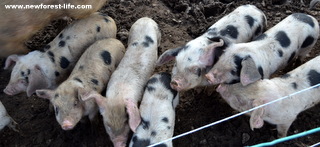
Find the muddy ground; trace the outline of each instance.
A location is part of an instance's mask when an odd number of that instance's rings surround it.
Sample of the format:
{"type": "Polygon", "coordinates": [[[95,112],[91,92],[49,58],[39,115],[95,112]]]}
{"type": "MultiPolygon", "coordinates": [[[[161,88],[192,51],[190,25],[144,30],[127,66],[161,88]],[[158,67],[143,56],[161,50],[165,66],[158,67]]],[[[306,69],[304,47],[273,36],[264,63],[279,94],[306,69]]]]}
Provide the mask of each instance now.
{"type": "MultiPolygon", "coordinates": [[[[307,6],[310,1],[305,0],[305,5],[301,4],[299,0],[292,0],[292,3],[284,3],[283,0],[276,0],[270,1],[265,4],[260,0],[254,1],[243,1],[217,0],[213,1],[205,0],[133,0],[129,1],[121,0],[111,0],[100,11],[114,18],[117,23],[118,29],[117,37],[125,44],[127,43],[128,31],[133,23],[141,17],[147,16],[152,18],[159,24],[162,35],[161,45],[159,48],[159,55],[168,49],[178,47],[205,32],[207,28],[213,24],[223,16],[234,10],[238,6],[244,4],[254,4],[266,13],[268,21],[268,29],[288,15],[294,12],[304,12],[312,15],[320,20],[320,9],[312,10],[308,10],[307,6]]],[[[10,76],[10,71],[4,71],[0,68],[0,99],[6,107],[8,112],[18,124],[18,133],[6,127],[0,133],[0,146],[30,146],[34,147],[41,146],[112,146],[112,144],[106,133],[100,115],[99,118],[99,123],[93,127],[87,119],[77,125],[76,128],[70,131],[63,131],[60,127],[55,119],[54,112],[49,110],[49,102],[34,96],[27,98],[25,94],[20,94],[16,96],[7,96],[2,92],[9,80],[10,76]]],[[[173,145],[179,147],[243,146],[252,145],[263,142],[274,140],[277,133],[274,125],[266,124],[262,128],[252,131],[249,126],[249,117],[245,116],[241,116],[220,124],[180,138],[173,141],[173,145]]],[[[175,135],[183,133],[237,113],[237,112],[231,109],[212,88],[205,87],[181,93],[180,103],[177,108],[176,114],[175,135]]],[[[288,133],[289,135],[305,131],[319,126],[320,122],[320,106],[318,105],[313,108],[301,113],[298,118],[292,125],[288,133]]],[[[38,34],[31,40],[26,43],[30,49],[41,49],[44,45],[52,40],[69,22],[62,20],[57,20],[38,34]]],[[[281,146],[299,147],[311,145],[320,142],[320,134],[318,133],[276,145],[281,146]]],[[[309,59],[318,55],[320,51],[320,42],[318,41],[309,59]]],[[[171,71],[172,64],[157,68],[156,71],[171,71]]],[[[291,65],[283,71],[277,73],[278,75],[295,68],[297,66],[291,65]]]]}

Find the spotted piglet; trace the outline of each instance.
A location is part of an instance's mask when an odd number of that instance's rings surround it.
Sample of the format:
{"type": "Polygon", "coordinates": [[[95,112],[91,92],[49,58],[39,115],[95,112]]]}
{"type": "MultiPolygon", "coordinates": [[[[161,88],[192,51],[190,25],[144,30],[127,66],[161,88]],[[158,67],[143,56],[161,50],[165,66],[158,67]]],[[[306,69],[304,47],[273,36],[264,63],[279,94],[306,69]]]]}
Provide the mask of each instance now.
{"type": "Polygon", "coordinates": [[[52,89],[67,78],[71,71],[83,52],[93,43],[97,40],[109,37],[115,38],[117,29],[114,21],[111,17],[98,13],[94,13],[87,18],[79,20],[75,22],[66,28],[51,42],[45,46],[45,52],[33,51],[26,55],[12,55],[8,57],[5,63],[5,69],[7,69],[14,64],[11,75],[10,82],[4,90],[5,93],[9,95],[15,95],[26,91],[29,98],[37,89],[43,88],[52,89]]]}
{"type": "Polygon", "coordinates": [[[86,50],[80,58],[68,79],[62,83],[54,90],[35,90],[38,97],[49,99],[53,105],[55,109],[56,118],[59,123],[64,130],[68,130],[73,129],[80,119],[84,116],[88,115],[90,120],[92,120],[97,112],[98,112],[98,108],[95,103],[93,99],[84,102],[81,98],[93,91],[99,93],[101,93],[103,89],[105,89],[110,77],[112,73],[118,65],[124,54],[125,48],[123,44],[119,40],[112,38],[97,41],[86,50]]]}
{"type": "Polygon", "coordinates": [[[211,69],[212,65],[216,63],[220,56],[224,51],[224,47],[223,43],[219,41],[219,37],[234,43],[246,42],[249,41],[262,33],[266,27],[266,17],[263,12],[253,5],[242,5],[229,14],[225,16],[218,21],[214,24],[202,35],[193,40],[189,41],[186,45],[174,49],[170,49],[164,52],[159,58],[157,62],[158,65],[161,65],[175,59],[176,63],[172,70],[172,75],[173,77],[171,83],[171,87],[179,91],[183,91],[194,88],[200,86],[205,86],[209,84],[205,76],[206,72],[211,69]]]}
{"type": "Polygon", "coordinates": [[[8,114],[5,107],[4,106],[0,100],[0,130],[1,130],[5,127],[7,126],[11,128],[16,131],[17,131],[16,128],[16,124],[17,124],[8,114]]]}
{"type": "Polygon", "coordinates": [[[221,56],[219,60],[206,75],[212,85],[221,83],[230,84],[241,82],[244,86],[254,82],[260,79],[269,78],[272,73],[284,67],[291,62],[297,57],[302,61],[311,50],[319,36],[319,25],[317,20],[313,17],[309,15],[301,13],[295,13],[290,15],[273,27],[261,35],[254,41],[247,43],[229,44],[225,53],[221,56]]]}
{"type": "MultiPolygon", "coordinates": [[[[317,57],[298,67],[292,71],[280,77],[258,81],[247,86],[244,86],[239,83],[230,85],[222,84],[217,88],[217,90],[233,109],[240,111],[244,111],[249,109],[297,92],[320,83],[320,66],[318,65],[320,62],[320,56],[317,57]]],[[[317,87],[292,96],[288,98],[255,110],[251,114],[250,123],[251,129],[260,128],[264,125],[264,120],[272,124],[277,124],[278,137],[285,137],[289,128],[299,113],[315,105],[320,102],[320,92],[319,87],[317,87]]]]}
{"type": "Polygon", "coordinates": [[[154,70],[157,58],[157,49],[160,43],[161,35],[156,22],[149,18],[144,17],[137,20],[132,26],[129,33],[128,44],[127,50],[123,58],[115,72],[112,75],[106,91],[106,98],[97,93],[89,93],[84,99],[94,98],[100,109],[100,112],[103,118],[105,128],[111,139],[115,147],[125,147],[130,129],[135,132],[141,120],[139,110],[137,104],[141,100],[145,85],[152,74],[154,70]]]}
{"type": "MultiPolygon", "coordinates": [[[[179,96],[177,92],[170,87],[171,75],[167,73],[160,73],[153,75],[147,83],[140,107],[141,122],[133,136],[130,143],[130,147],[145,147],[149,145],[154,144],[159,142],[170,138],[173,136],[175,119],[175,108],[179,101],[179,96]]],[[[164,145],[167,147],[172,147],[172,142],[171,141],[160,145],[164,145]]]]}

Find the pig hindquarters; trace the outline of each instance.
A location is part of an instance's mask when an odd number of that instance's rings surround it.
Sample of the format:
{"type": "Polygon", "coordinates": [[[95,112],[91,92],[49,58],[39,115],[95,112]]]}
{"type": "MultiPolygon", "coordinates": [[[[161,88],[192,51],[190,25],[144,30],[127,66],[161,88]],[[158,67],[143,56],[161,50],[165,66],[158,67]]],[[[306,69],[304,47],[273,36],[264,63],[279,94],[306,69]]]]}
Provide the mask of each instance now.
{"type": "Polygon", "coordinates": [[[106,4],[107,0],[98,0],[94,1],[90,0],[80,0],[82,1],[74,0],[54,0],[46,1],[24,0],[1,0],[0,3],[0,41],[0,57],[6,57],[12,54],[24,54],[30,51],[24,44],[24,42],[31,38],[36,32],[42,29],[52,21],[66,17],[70,17],[76,19],[80,19],[88,17],[89,15],[98,10],[105,4],[106,4]],[[79,5],[90,5],[92,9],[28,9],[9,9],[4,6],[16,5],[20,5],[25,7],[28,5],[38,5],[40,8],[40,3],[42,6],[47,5],[56,5],[71,4],[76,6],[79,5]]]}
{"type": "Polygon", "coordinates": [[[107,87],[106,98],[97,93],[90,93],[85,99],[95,98],[97,104],[98,104],[100,112],[103,117],[105,128],[111,139],[115,147],[125,147],[130,128],[134,133],[141,120],[137,104],[141,99],[145,85],[152,74],[154,70],[157,58],[157,49],[160,43],[161,34],[156,22],[149,18],[144,17],[137,20],[132,26],[129,33],[128,45],[127,50],[123,58],[118,67],[111,77],[107,87]]]}
{"type": "Polygon", "coordinates": [[[5,69],[8,69],[12,65],[14,65],[11,75],[10,82],[4,90],[5,93],[9,95],[15,95],[26,91],[29,98],[37,89],[53,89],[60,83],[66,79],[83,52],[93,43],[97,40],[110,37],[115,38],[117,29],[114,21],[112,18],[99,13],[94,13],[87,18],[76,21],[65,29],[51,42],[45,47],[46,52],[34,51],[26,55],[12,55],[8,57],[5,63],[5,69]]]}
{"type": "MultiPolygon", "coordinates": [[[[269,79],[260,80],[247,86],[244,86],[239,83],[230,85],[222,84],[216,89],[232,108],[239,111],[244,111],[269,102],[275,100],[320,83],[319,76],[320,78],[320,68],[318,65],[320,61],[320,56],[317,57],[302,65],[290,72],[280,77],[269,79]]],[[[319,86],[310,90],[291,96],[288,98],[271,104],[255,110],[251,114],[250,123],[251,129],[263,127],[264,121],[277,125],[278,137],[285,137],[289,128],[299,113],[315,105],[320,102],[320,95],[319,86]]]]}
{"type": "Polygon", "coordinates": [[[225,53],[221,56],[219,60],[206,75],[211,84],[220,84],[218,83],[231,84],[241,82],[244,86],[254,82],[260,79],[269,78],[272,73],[284,67],[291,62],[297,57],[302,61],[311,50],[319,36],[319,25],[317,20],[313,17],[309,15],[301,13],[295,13],[290,15],[273,27],[261,35],[254,41],[247,43],[232,44],[228,46],[225,53]]]}
{"type": "MultiPolygon", "coordinates": [[[[171,75],[167,73],[160,73],[152,76],[148,82],[146,86],[142,101],[139,108],[141,117],[141,122],[133,136],[130,143],[130,147],[145,147],[149,145],[154,144],[159,142],[170,138],[173,136],[175,119],[175,108],[179,101],[179,97],[177,92],[170,87],[171,75]]],[[[172,142],[171,141],[160,145],[164,145],[168,147],[172,147],[172,142]]]]}
{"type": "Polygon", "coordinates": [[[97,41],[86,50],[77,63],[71,74],[67,80],[65,81],[54,90],[37,90],[36,92],[37,96],[44,98],[49,99],[55,108],[56,118],[59,123],[64,130],[68,130],[73,129],[80,119],[84,116],[88,115],[91,121],[95,115],[98,111],[94,100],[82,101],[82,97],[84,97],[89,93],[93,91],[100,93],[104,89],[105,89],[111,75],[111,74],[119,63],[123,56],[125,51],[125,48],[121,42],[112,38],[97,41]]]}
{"type": "Polygon", "coordinates": [[[245,42],[249,41],[262,33],[266,27],[266,17],[263,12],[253,5],[244,5],[237,8],[232,12],[222,18],[214,24],[202,35],[193,40],[190,41],[183,46],[175,49],[170,49],[164,52],[159,58],[157,62],[158,65],[161,65],[175,59],[176,63],[172,70],[172,76],[171,87],[179,91],[183,91],[194,88],[200,86],[205,86],[209,84],[205,76],[208,70],[216,63],[220,56],[224,51],[225,45],[216,38],[224,38],[224,40],[235,43],[245,42]]]}

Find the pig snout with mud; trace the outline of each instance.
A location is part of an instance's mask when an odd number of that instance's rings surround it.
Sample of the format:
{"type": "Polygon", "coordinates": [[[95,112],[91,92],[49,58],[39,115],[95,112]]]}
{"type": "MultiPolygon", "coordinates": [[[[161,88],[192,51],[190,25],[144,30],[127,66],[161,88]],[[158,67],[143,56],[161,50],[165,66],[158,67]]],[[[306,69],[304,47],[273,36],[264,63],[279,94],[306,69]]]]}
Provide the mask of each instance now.
{"type": "Polygon", "coordinates": [[[98,108],[94,100],[82,101],[83,96],[84,97],[93,91],[99,93],[100,93],[105,89],[110,77],[112,73],[118,65],[124,54],[125,48],[123,44],[119,40],[112,38],[97,41],[88,48],[83,54],[77,63],[75,67],[67,80],[62,83],[54,90],[35,90],[38,97],[49,99],[53,105],[55,109],[56,118],[59,123],[64,130],[68,130],[73,129],[83,116],[87,116],[88,114],[90,120],[92,120],[97,112],[98,112],[98,108]]]}
{"type": "Polygon", "coordinates": [[[130,129],[135,132],[141,120],[139,110],[137,105],[141,100],[145,85],[152,74],[155,68],[157,57],[158,47],[160,43],[161,36],[160,31],[156,22],[150,18],[144,17],[137,20],[132,26],[129,33],[128,44],[127,50],[122,60],[117,68],[112,75],[107,87],[106,94],[106,98],[97,93],[90,93],[85,99],[94,98],[100,109],[99,109],[103,119],[106,131],[109,135],[115,147],[125,147],[130,129]]]}
{"type": "Polygon", "coordinates": [[[1,0],[0,3],[0,42],[0,57],[6,57],[12,54],[26,54],[31,50],[28,50],[24,43],[40,30],[47,26],[51,21],[67,17],[70,17],[76,19],[80,19],[88,17],[91,14],[99,10],[102,6],[106,4],[107,0],[98,0],[94,1],[90,0],[52,0],[48,1],[20,0],[1,0]],[[87,5],[91,7],[90,9],[48,9],[49,6],[59,5],[63,6],[64,4],[81,5],[87,5]],[[42,8],[37,9],[21,9],[13,8],[9,9],[10,5],[16,6],[18,5],[24,7],[34,5],[42,8]]]}
{"type": "MultiPolygon", "coordinates": [[[[244,111],[252,108],[292,94],[320,83],[320,69],[319,65],[320,61],[320,56],[317,57],[298,67],[292,71],[282,76],[271,79],[267,79],[261,80],[246,86],[239,83],[230,85],[226,84],[222,84],[216,89],[232,108],[239,111],[244,111]]],[[[251,113],[250,124],[251,129],[263,127],[264,121],[277,125],[278,137],[285,137],[289,128],[296,118],[299,113],[315,105],[320,102],[320,95],[319,86],[292,96],[288,98],[257,109],[251,113]]]]}
{"type": "Polygon", "coordinates": [[[221,56],[219,60],[206,75],[211,84],[220,84],[218,83],[231,84],[241,82],[244,86],[254,82],[260,79],[269,78],[270,75],[276,71],[284,67],[289,63],[293,62],[297,56],[301,62],[304,59],[313,47],[317,40],[319,35],[319,25],[317,20],[313,17],[309,15],[301,13],[295,13],[290,15],[273,27],[268,30],[253,41],[248,43],[231,44],[226,48],[225,53],[221,56]]]}
{"type": "Polygon", "coordinates": [[[216,63],[219,58],[221,54],[223,54],[225,47],[224,43],[218,38],[224,38],[229,41],[235,43],[245,42],[249,41],[262,33],[266,28],[266,17],[263,12],[253,5],[244,5],[237,8],[232,12],[219,20],[214,24],[202,35],[193,40],[190,41],[183,46],[178,48],[166,50],[159,58],[156,65],[161,65],[166,63],[171,60],[175,59],[176,63],[172,70],[172,76],[171,86],[175,89],[179,91],[183,91],[194,88],[198,86],[205,86],[209,84],[205,76],[206,72],[216,63]]]}
{"type": "MultiPolygon", "coordinates": [[[[139,108],[141,117],[141,122],[133,136],[130,143],[130,147],[145,147],[149,145],[154,144],[159,142],[170,138],[173,136],[175,120],[175,108],[179,101],[179,96],[176,90],[172,89],[170,85],[171,75],[167,73],[159,73],[152,76],[148,82],[146,86],[144,94],[139,108]]],[[[172,147],[172,142],[170,141],[159,145],[159,146],[163,145],[168,147],[172,147]]]]}
{"type": "Polygon", "coordinates": [[[117,30],[116,24],[112,18],[100,13],[95,13],[86,18],[76,21],[63,30],[56,38],[45,47],[45,52],[35,51],[31,52],[26,55],[12,55],[8,57],[5,63],[5,69],[7,69],[13,65],[13,67],[9,83],[4,90],[5,93],[9,95],[15,95],[26,91],[29,98],[37,89],[52,89],[67,78],[71,71],[83,52],[93,43],[97,40],[110,37],[115,38],[117,30]]]}
{"type": "Polygon", "coordinates": [[[16,131],[17,131],[16,128],[16,124],[17,124],[8,114],[5,107],[4,106],[0,100],[0,130],[1,130],[5,127],[7,126],[11,128],[16,131]]]}

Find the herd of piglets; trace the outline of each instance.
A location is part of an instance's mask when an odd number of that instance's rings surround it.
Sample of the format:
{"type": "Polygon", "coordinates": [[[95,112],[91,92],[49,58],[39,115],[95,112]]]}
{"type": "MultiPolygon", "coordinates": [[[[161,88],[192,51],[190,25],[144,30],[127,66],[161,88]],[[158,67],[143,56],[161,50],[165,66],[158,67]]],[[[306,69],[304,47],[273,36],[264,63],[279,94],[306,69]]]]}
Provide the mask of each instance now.
{"type": "MultiPolygon", "coordinates": [[[[281,77],[268,79],[273,73],[294,62],[296,57],[303,61],[315,44],[319,36],[319,25],[316,19],[309,15],[301,13],[293,13],[273,27],[266,31],[267,18],[263,12],[256,7],[248,4],[239,7],[213,24],[204,34],[188,42],[184,46],[167,50],[158,58],[158,50],[161,40],[161,33],[157,23],[150,18],[144,17],[137,20],[131,27],[128,38],[127,48],[116,38],[117,28],[114,20],[109,16],[96,12],[82,19],[77,20],[63,30],[54,40],[44,47],[43,51],[36,50],[24,55],[18,53],[28,53],[18,42],[27,40],[36,30],[46,24],[22,24],[13,32],[0,31],[4,33],[16,33],[21,31],[19,27],[29,28],[25,36],[6,34],[0,37],[0,42],[8,43],[1,47],[3,57],[8,56],[5,63],[5,70],[13,66],[10,81],[4,91],[7,95],[15,95],[26,91],[28,97],[35,93],[39,97],[49,99],[54,108],[56,118],[62,129],[67,130],[72,130],[85,115],[92,121],[98,112],[102,115],[104,126],[115,147],[125,147],[129,141],[129,147],[144,147],[173,137],[175,117],[175,109],[179,101],[178,91],[185,91],[199,86],[218,85],[217,90],[225,101],[234,109],[238,111],[244,111],[320,83],[320,69],[316,66],[320,59],[320,56],[313,59],[281,77]],[[172,70],[172,78],[170,73],[154,73],[154,68],[172,60],[176,62],[172,70]],[[10,41],[4,40],[5,35],[15,36],[10,41]],[[12,46],[12,40],[17,40],[16,48],[12,46]],[[128,140],[130,130],[135,134],[128,140]],[[106,93],[102,94],[105,89],[106,93]]],[[[257,109],[250,113],[250,125],[252,129],[262,127],[265,121],[276,125],[280,137],[286,136],[288,129],[299,113],[317,104],[320,100],[318,87],[272,105],[257,109]]],[[[0,101],[0,129],[7,125],[15,130],[16,123],[7,113],[4,107],[0,101]]],[[[67,16],[78,18],[75,12],[60,12],[56,11],[43,20],[34,21],[46,23],[53,18],[67,16]]],[[[171,147],[173,142],[169,141],[159,145],[171,147]]],[[[96,2],[94,7],[99,7],[107,0],[96,2]]]]}

